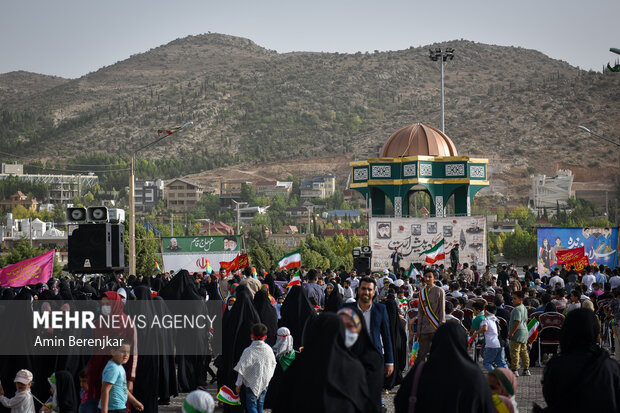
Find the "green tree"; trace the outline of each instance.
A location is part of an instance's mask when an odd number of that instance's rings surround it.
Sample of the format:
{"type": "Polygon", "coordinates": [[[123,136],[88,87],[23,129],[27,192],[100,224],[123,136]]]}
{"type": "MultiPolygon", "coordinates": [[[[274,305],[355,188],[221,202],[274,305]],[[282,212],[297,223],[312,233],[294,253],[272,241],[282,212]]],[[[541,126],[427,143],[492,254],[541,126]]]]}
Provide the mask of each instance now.
{"type": "Polygon", "coordinates": [[[518,219],[519,225],[523,228],[530,228],[536,220],[536,217],[529,208],[523,205],[520,205],[511,211],[508,218],[518,219]]]}
{"type": "Polygon", "coordinates": [[[533,263],[536,258],[536,236],[534,236],[529,232],[524,230],[518,225],[517,225],[514,232],[507,235],[503,243],[503,253],[506,258],[510,260],[522,263],[533,263]]]}
{"type": "Polygon", "coordinates": [[[241,192],[240,197],[242,202],[246,202],[251,206],[256,206],[257,204],[257,197],[254,186],[251,184],[242,183],[241,192]]]}

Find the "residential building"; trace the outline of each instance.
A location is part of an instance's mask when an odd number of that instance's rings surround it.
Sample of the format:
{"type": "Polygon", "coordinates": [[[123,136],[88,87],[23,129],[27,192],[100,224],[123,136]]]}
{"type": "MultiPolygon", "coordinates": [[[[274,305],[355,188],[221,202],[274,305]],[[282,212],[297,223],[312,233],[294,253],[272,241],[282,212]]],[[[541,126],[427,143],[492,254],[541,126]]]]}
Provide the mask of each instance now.
{"type": "Polygon", "coordinates": [[[331,197],[335,191],[335,175],[330,174],[320,177],[316,177],[307,180],[303,180],[300,185],[301,198],[305,198],[307,199],[314,198],[325,199],[331,197]]]}
{"type": "Polygon", "coordinates": [[[530,191],[529,207],[536,210],[544,208],[556,208],[558,204],[561,206],[567,205],[568,199],[574,196],[572,189],[574,177],[570,170],[558,170],[556,177],[548,177],[545,175],[535,175],[532,179],[532,185],[530,191]]]}
{"type": "Polygon", "coordinates": [[[240,223],[249,222],[257,215],[261,215],[266,213],[269,207],[269,206],[262,207],[257,206],[253,207],[247,207],[239,208],[238,210],[240,223]]]}
{"type": "Polygon", "coordinates": [[[281,232],[287,234],[295,234],[299,233],[297,226],[291,225],[284,225],[281,232]]]}
{"type": "Polygon", "coordinates": [[[164,199],[167,209],[177,212],[185,212],[193,209],[203,194],[203,188],[199,185],[183,179],[177,178],[166,184],[164,188],[164,199]]]}
{"type": "Polygon", "coordinates": [[[344,221],[342,220],[353,222],[359,222],[361,217],[361,212],[357,210],[331,210],[333,211],[323,212],[321,216],[325,219],[332,218],[330,219],[335,219],[339,222],[344,221]]]}
{"type": "Polygon", "coordinates": [[[195,221],[201,222],[201,226],[199,230],[199,235],[234,235],[234,228],[228,225],[221,221],[214,222],[209,219],[199,219],[195,221]]]}
{"type": "Polygon", "coordinates": [[[269,197],[273,197],[278,194],[283,194],[287,196],[292,192],[292,188],[293,182],[285,181],[286,182],[276,181],[259,181],[254,183],[256,194],[259,196],[269,197]]]}
{"type": "Polygon", "coordinates": [[[30,199],[24,194],[20,191],[17,191],[15,194],[11,195],[10,199],[6,200],[0,200],[0,210],[9,210],[9,211],[18,206],[22,206],[29,210],[34,212],[37,211],[38,201],[32,198],[30,199]]]}
{"type": "Polygon", "coordinates": [[[16,164],[10,164],[2,163],[1,168],[1,173],[4,174],[19,175],[23,175],[23,166],[24,165],[15,163],[16,164]]]}
{"type": "Polygon", "coordinates": [[[13,219],[12,213],[7,213],[6,225],[0,227],[0,239],[3,249],[10,249],[15,247],[18,243],[24,239],[30,240],[34,248],[43,248],[56,249],[56,257],[61,265],[67,263],[68,256],[67,251],[68,238],[65,232],[56,229],[51,222],[43,222],[38,219],[13,219]]]}
{"type": "Polygon", "coordinates": [[[99,180],[97,176],[92,173],[81,175],[62,175],[40,174],[23,174],[23,165],[17,164],[2,164],[2,173],[0,173],[0,179],[5,179],[11,176],[16,176],[21,180],[36,183],[41,183],[47,186],[47,200],[51,203],[57,203],[64,204],[71,201],[74,197],[81,196],[97,184],[99,180]]]}
{"type": "Polygon", "coordinates": [[[164,198],[164,181],[160,179],[155,180],[136,180],[134,188],[134,200],[135,210],[143,212],[151,211],[157,206],[158,202],[164,198]]]}
{"type": "Polygon", "coordinates": [[[274,234],[270,234],[268,239],[275,244],[285,249],[290,250],[297,248],[301,243],[307,236],[307,234],[289,233],[276,233],[274,234]]]}
{"type": "Polygon", "coordinates": [[[240,180],[236,180],[232,181],[222,181],[220,185],[220,199],[233,199],[238,200],[241,196],[241,191],[244,184],[253,185],[252,182],[240,180]]]}

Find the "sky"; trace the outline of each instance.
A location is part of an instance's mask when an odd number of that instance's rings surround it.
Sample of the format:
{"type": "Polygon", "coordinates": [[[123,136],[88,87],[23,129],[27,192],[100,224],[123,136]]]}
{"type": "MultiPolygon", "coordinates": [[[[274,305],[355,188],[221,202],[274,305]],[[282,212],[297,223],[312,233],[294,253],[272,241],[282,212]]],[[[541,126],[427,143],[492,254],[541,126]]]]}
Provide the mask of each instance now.
{"type": "Polygon", "coordinates": [[[0,73],[20,70],[69,78],[76,78],[179,38],[210,32],[215,32],[248,38],[263,47],[280,52],[304,51],[354,53],[358,51],[397,50],[462,39],[496,45],[517,46],[538,50],[551,57],[581,68],[601,71],[603,66],[620,58],[609,51],[610,47],[620,47],[620,0],[446,0],[442,1],[402,0],[252,0],[0,0],[0,73]]]}

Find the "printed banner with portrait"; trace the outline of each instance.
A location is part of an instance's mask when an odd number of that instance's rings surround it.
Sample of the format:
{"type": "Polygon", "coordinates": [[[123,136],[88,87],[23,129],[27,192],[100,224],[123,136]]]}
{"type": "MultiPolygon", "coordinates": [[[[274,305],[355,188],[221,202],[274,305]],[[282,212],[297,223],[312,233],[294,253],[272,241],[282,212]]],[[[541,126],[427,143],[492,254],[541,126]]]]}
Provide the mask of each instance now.
{"type": "Polygon", "coordinates": [[[228,262],[233,260],[240,252],[240,237],[233,235],[227,236],[207,236],[185,237],[166,237],[162,238],[163,259],[166,271],[177,271],[183,269],[193,272],[204,272],[208,263],[214,271],[219,271],[220,262],[228,262]]]}
{"type": "Polygon", "coordinates": [[[538,228],[537,239],[537,250],[538,272],[541,276],[549,275],[552,269],[561,264],[558,252],[583,247],[585,256],[591,265],[605,265],[614,269],[617,263],[618,227],[597,228],[563,227],[542,227],[538,228]]]}
{"type": "Polygon", "coordinates": [[[446,258],[437,262],[437,264],[451,265],[449,255],[455,244],[459,242],[459,263],[468,263],[476,265],[482,269],[487,263],[486,218],[480,216],[470,217],[406,218],[371,218],[369,224],[369,239],[372,251],[371,271],[380,271],[386,268],[392,269],[392,261],[391,257],[397,247],[403,258],[399,266],[407,269],[411,263],[424,263],[425,255],[420,253],[428,250],[443,238],[446,258]]]}

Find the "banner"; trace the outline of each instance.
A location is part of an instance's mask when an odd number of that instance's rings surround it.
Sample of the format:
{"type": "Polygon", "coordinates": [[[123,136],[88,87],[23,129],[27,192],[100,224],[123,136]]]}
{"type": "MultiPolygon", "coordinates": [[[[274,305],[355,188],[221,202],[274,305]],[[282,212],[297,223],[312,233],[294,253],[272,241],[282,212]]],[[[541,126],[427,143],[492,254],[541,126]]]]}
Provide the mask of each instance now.
{"type": "MultiPolygon", "coordinates": [[[[591,265],[604,265],[613,268],[617,266],[618,227],[593,228],[585,227],[540,227],[537,233],[537,243],[538,249],[537,254],[538,273],[542,276],[549,275],[552,269],[561,265],[558,256],[562,255],[561,251],[565,251],[583,247],[585,256],[591,265]]],[[[582,259],[582,263],[586,261],[582,259]]]]}
{"type": "Polygon", "coordinates": [[[556,252],[557,262],[559,265],[565,264],[567,269],[570,269],[571,266],[574,266],[576,271],[581,272],[585,266],[589,265],[589,260],[585,253],[585,249],[582,245],[582,247],[566,250],[556,252]]]}
{"type": "MultiPolygon", "coordinates": [[[[240,252],[240,237],[232,235],[230,236],[207,236],[185,237],[166,237],[162,238],[162,247],[164,264],[166,271],[184,269],[190,272],[205,272],[210,262],[212,267],[221,262],[228,262],[234,259],[240,252]]],[[[219,268],[213,268],[214,271],[219,271],[219,268]]]]}
{"type": "Polygon", "coordinates": [[[53,271],[55,249],[50,251],[42,255],[19,262],[5,267],[0,270],[0,284],[3,288],[12,287],[22,287],[28,285],[40,283],[45,283],[52,277],[53,271]]]}
{"type": "Polygon", "coordinates": [[[457,241],[459,245],[459,259],[461,264],[466,262],[476,265],[482,270],[486,264],[487,258],[486,219],[480,216],[470,217],[404,218],[369,218],[369,241],[372,248],[372,254],[371,271],[380,271],[386,268],[392,268],[392,262],[390,257],[396,247],[403,256],[400,266],[407,269],[411,263],[423,263],[425,258],[424,252],[432,248],[440,239],[444,239],[445,258],[438,260],[436,264],[450,265],[449,254],[457,241]]]}
{"type": "Polygon", "coordinates": [[[227,273],[229,273],[236,270],[245,268],[245,267],[249,266],[249,257],[247,253],[242,255],[237,255],[232,261],[228,262],[223,261],[219,263],[220,265],[220,269],[222,268],[226,269],[227,273]]]}

